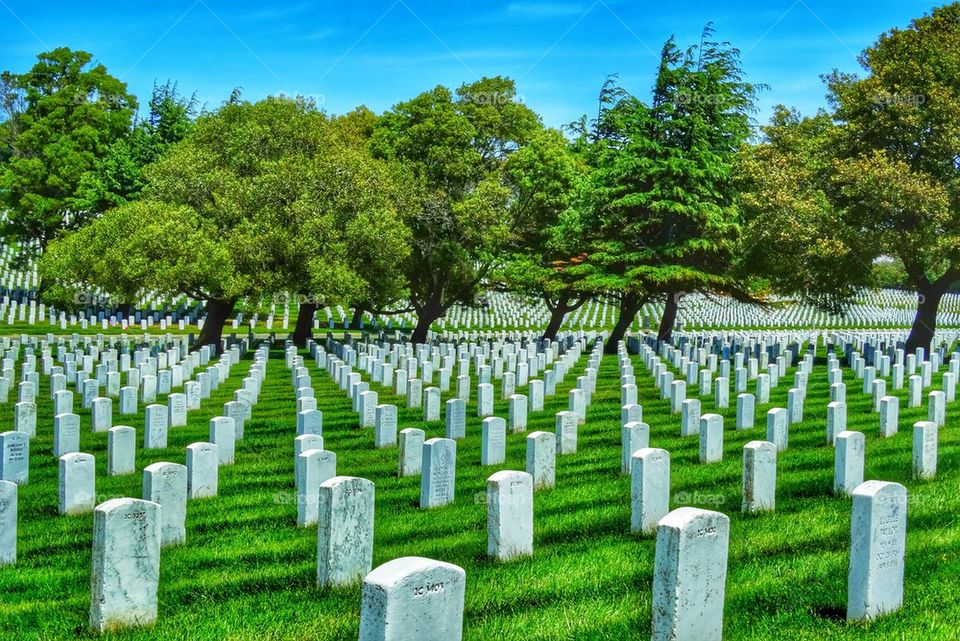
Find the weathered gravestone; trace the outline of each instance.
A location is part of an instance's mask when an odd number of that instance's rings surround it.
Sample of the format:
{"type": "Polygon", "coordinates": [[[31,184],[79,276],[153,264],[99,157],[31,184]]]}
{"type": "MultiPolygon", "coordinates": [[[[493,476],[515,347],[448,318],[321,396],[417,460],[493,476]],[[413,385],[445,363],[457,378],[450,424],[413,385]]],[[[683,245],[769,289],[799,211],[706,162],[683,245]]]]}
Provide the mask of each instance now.
{"type": "Polygon", "coordinates": [[[621,474],[631,474],[631,460],[634,453],[640,449],[649,447],[649,439],[650,429],[648,424],[641,422],[628,422],[621,429],[622,452],[621,461],[621,474]]]}
{"type": "Polygon", "coordinates": [[[657,529],[652,602],[652,641],[721,641],[729,538],[729,518],[721,513],[689,507],[682,507],[671,512],[659,522],[657,529]]]}
{"type": "Polygon", "coordinates": [[[486,499],[488,532],[488,555],[500,561],[508,561],[533,554],[533,477],[525,472],[504,470],[496,473],[488,478],[486,499]]]}
{"type": "Polygon", "coordinates": [[[631,528],[633,532],[648,534],[656,532],[659,521],[669,512],[670,486],[670,453],[663,449],[644,447],[631,454],[631,528]]]}
{"type": "Polygon", "coordinates": [[[754,513],[766,511],[773,511],[775,507],[777,449],[774,444],[766,441],[751,441],[743,447],[743,461],[742,480],[743,492],[741,508],[743,512],[754,513]]]}
{"type": "Polygon", "coordinates": [[[423,430],[416,428],[405,428],[399,432],[399,451],[398,476],[402,477],[411,476],[415,476],[421,474],[422,462],[422,456],[425,434],[423,430]]]}
{"type": "Polygon", "coordinates": [[[13,482],[19,485],[27,484],[29,477],[29,437],[26,433],[18,431],[9,431],[0,434],[0,480],[13,482]]]}
{"type": "Polygon", "coordinates": [[[95,503],[95,461],[92,455],[73,451],[58,458],[58,512],[62,515],[82,514],[93,510],[95,503]]]}
{"type": "Polygon", "coordinates": [[[228,417],[218,416],[210,419],[209,424],[209,442],[215,444],[217,447],[219,465],[233,465],[235,460],[236,435],[234,422],[232,418],[228,417]]]}
{"type": "Polygon", "coordinates": [[[578,428],[578,415],[572,411],[560,411],[555,416],[555,432],[557,440],[557,446],[558,454],[562,455],[575,454],[577,450],[578,428]]]}
{"type": "Polygon", "coordinates": [[[168,425],[168,407],[158,404],[152,404],[145,407],[144,430],[144,449],[162,449],[167,447],[168,425]]]}
{"type": "Polygon", "coordinates": [[[187,402],[186,395],[182,393],[172,393],[167,398],[167,404],[170,427],[187,426],[187,402]]]}
{"type": "Polygon", "coordinates": [[[431,508],[443,506],[453,502],[455,495],[456,449],[456,440],[442,438],[432,438],[423,443],[420,508],[431,508]]]}
{"type": "Polygon", "coordinates": [[[58,458],[66,454],[79,451],[80,433],[80,417],[76,414],[59,414],[54,417],[54,446],[53,444],[54,455],[58,458]]]}
{"type": "Polygon", "coordinates": [[[360,582],[372,567],[374,523],[374,483],[366,479],[336,475],[319,486],[317,583],[319,587],[348,585],[360,582]]]}
{"type": "Polygon", "coordinates": [[[326,481],[336,476],[336,453],[326,450],[307,450],[299,455],[296,480],[297,490],[297,526],[305,527],[317,523],[318,514],[320,485],[326,481]]]}
{"type": "Polygon", "coordinates": [[[906,544],[907,489],[900,484],[880,481],[867,481],[852,491],[850,563],[848,577],[847,621],[869,620],[901,608],[903,601],[903,585],[906,544]]]}
{"type": "Polygon", "coordinates": [[[218,444],[203,442],[189,444],[186,449],[187,489],[188,498],[193,499],[217,496],[218,488],[219,449],[218,444]]]}
{"type": "Polygon", "coordinates": [[[526,472],[532,476],[534,489],[552,488],[555,484],[556,450],[556,437],[553,433],[538,431],[528,435],[526,439],[526,472]]]}
{"type": "Polygon", "coordinates": [[[118,426],[108,429],[107,468],[107,476],[115,476],[135,473],[136,434],[134,428],[127,426],[118,426]]]}
{"type": "Polygon", "coordinates": [[[397,409],[396,405],[384,404],[380,404],[375,408],[374,433],[374,446],[379,449],[391,447],[397,444],[397,430],[398,426],[397,409]]]}
{"type": "Polygon", "coordinates": [[[447,401],[445,407],[445,434],[446,438],[457,440],[465,438],[466,434],[466,402],[459,398],[454,398],[447,401]]]}
{"type": "Polygon", "coordinates": [[[482,422],[481,447],[481,465],[497,465],[503,463],[505,459],[506,435],[506,423],[504,419],[500,417],[487,417],[482,422]]]}
{"type": "Polygon", "coordinates": [[[10,481],[0,480],[0,566],[16,564],[17,536],[17,526],[18,508],[17,504],[18,494],[17,484],[10,481]]]}
{"type": "Polygon", "coordinates": [[[723,452],[723,416],[716,414],[704,414],[700,420],[699,461],[703,463],[719,462],[722,458],[723,452]]]}
{"type": "Polygon", "coordinates": [[[91,413],[92,431],[96,433],[108,431],[112,426],[112,411],[113,401],[108,397],[96,397],[91,404],[91,413]]]}
{"type": "Polygon", "coordinates": [[[160,506],[155,502],[125,498],[108,500],[95,508],[91,581],[91,601],[89,621],[91,627],[100,632],[132,626],[150,625],[156,621],[161,539],[160,506]]]}
{"type": "Polygon", "coordinates": [[[931,479],[936,476],[938,457],[938,436],[939,426],[931,421],[923,421],[915,423],[913,433],[913,444],[912,461],[913,477],[919,479],[931,479]]]}
{"type": "Polygon", "coordinates": [[[359,641],[462,641],[465,587],[465,573],[463,569],[452,564],[419,557],[401,557],[381,565],[368,574],[363,580],[360,618],[359,641]]]}
{"type": "Polygon", "coordinates": [[[145,501],[151,501],[161,506],[159,513],[161,525],[161,545],[166,546],[182,543],[186,536],[185,525],[187,493],[187,473],[186,466],[169,462],[157,462],[146,467],[143,472],[143,496],[145,501]]]}
{"type": "Polygon", "coordinates": [[[834,493],[850,495],[863,481],[864,467],[865,439],[863,433],[854,431],[845,431],[837,434],[835,442],[834,493]]]}

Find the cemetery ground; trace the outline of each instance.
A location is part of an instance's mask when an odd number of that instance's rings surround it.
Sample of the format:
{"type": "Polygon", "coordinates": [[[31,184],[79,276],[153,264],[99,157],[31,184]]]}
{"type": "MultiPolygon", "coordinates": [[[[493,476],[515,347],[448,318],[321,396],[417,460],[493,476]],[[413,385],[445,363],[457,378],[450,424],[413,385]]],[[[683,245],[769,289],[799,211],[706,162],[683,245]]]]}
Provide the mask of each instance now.
{"type": "MultiPolygon", "coordinates": [[[[878,436],[879,419],[851,370],[844,368],[850,429],[864,432],[867,444],[864,478],[901,482],[909,492],[904,606],[901,610],[864,625],[845,622],[850,536],[851,499],[832,495],[834,448],[826,442],[826,410],[830,397],[823,346],[808,384],[803,423],[790,426],[789,448],[778,455],[776,512],[751,517],[740,513],[742,448],[748,441],[765,439],[767,409],[785,406],[793,368],[771,392],[771,403],[757,406],[754,429],[735,431],[736,395],[729,409],[714,409],[713,395],[700,397],[703,411],[724,415],[723,461],[699,464],[697,436],[680,438],[680,414],[672,414],[639,357],[632,356],[644,421],[651,427],[650,444],[671,453],[671,509],[687,505],[720,511],[731,518],[724,628],[725,639],[957,639],[960,614],[960,434],[960,401],[947,405],[947,426],[940,431],[938,471],[933,481],[911,479],[912,425],[927,418],[926,391],[922,408],[908,408],[906,388],[888,393],[900,397],[899,433],[889,439],[878,436]]],[[[525,469],[526,435],[538,430],[554,432],[554,413],[567,409],[567,392],[586,363],[587,351],[540,412],[530,414],[526,433],[508,434],[505,463],[482,467],[475,378],[467,411],[467,438],[457,442],[456,503],[432,510],[419,509],[420,477],[397,478],[397,448],[373,449],[373,429],[361,429],[348,397],[302,352],[313,380],[326,448],[337,454],[337,474],[369,478],[376,486],[373,567],[402,556],[422,556],[457,564],[466,570],[465,640],[646,639],[650,630],[655,538],[631,534],[630,478],[621,474],[620,392],[616,356],[604,356],[586,422],[579,427],[577,453],[557,456],[556,488],[538,490],[534,497],[534,552],[531,558],[501,564],[487,558],[486,479],[496,471],[525,469]]],[[[219,468],[219,496],[188,501],[185,542],[161,552],[158,619],[153,626],[104,635],[116,639],[357,639],[360,605],[360,586],[323,591],[316,589],[317,527],[297,528],[293,452],[296,423],[295,395],[280,347],[272,351],[259,400],[236,448],[236,464],[219,468]]],[[[94,638],[88,627],[93,515],[57,516],[57,461],[52,452],[52,411],[48,377],[42,377],[38,394],[37,437],[31,441],[30,482],[19,489],[18,563],[0,569],[0,640],[94,638]]],[[[96,456],[97,504],[114,497],[141,497],[141,469],[156,461],[183,462],[186,445],[208,439],[208,423],[232,397],[241,377],[235,373],[188,415],[188,426],[170,429],[167,449],[142,450],[143,407],[136,416],[121,416],[115,404],[113,423],[137,428],[137,474],[106,476],[107,433],[91,433],[89,410],[74,406],[81,417],[81,450],[96,456]]],[[[404,400],[374,383],[380,402],[399,406],[398,428],[420,427],[429,438],[444,435],[443,420],[424,424],[421,409],[407,409],[404,400]]],[[[13,401],[0,405],[0,424],[13,425],[13,401]]],[[[497,381],[495,416],[508,416],[497,381]]],[[[236,368],[250,367],[252,350],[236,368]]],[[[929,389],[939,389],[944,367],[929,389]]]]}

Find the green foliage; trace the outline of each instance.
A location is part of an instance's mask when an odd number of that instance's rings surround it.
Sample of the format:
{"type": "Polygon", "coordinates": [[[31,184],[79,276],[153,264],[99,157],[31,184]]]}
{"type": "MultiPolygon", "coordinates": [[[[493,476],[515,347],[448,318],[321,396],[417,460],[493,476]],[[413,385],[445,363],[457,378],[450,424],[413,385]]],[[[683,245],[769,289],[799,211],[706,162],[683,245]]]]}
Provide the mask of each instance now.
{"type": "Polygon", "coordinates": [[[575,270],[582,260],[584,230],[578,200],[586,179],[587,165],[567,139],[557,130],[545,129],[536,134],[529,144],[511,155],[505,163],[504,173],[513,193],[512,209],[519,251],[511,255],[498,271],[498,278],[511,290],[547,300],[548,305],[575,297],[586,299],[591,294],[580,286],[584,283],[575,270]]]}
{"type": "Polygon", "coordinates": [[[719,291],[744,295],[746,287],[729,274],[740,226],[732,180],[734,156],[750,135],[749,120],[757,87],[743,80],[737,50],[712,40],[709,26],[700,45],[681,51],[671,38],[664,46],[650,104],[646,104],[609,81],[601,94],[602,111],[594,126],[590,156],[595,167],[591,177],[588,227],[596,233],[591,244],[588,279],[599,289],[641,297],[664,292],[719,291]]]}
{"type": "Polygon", "coordinates": [[[745,148],[739,156],[736,175],[739,203],[745,222],[738,268],[740,273],[754,276],[778,291],[795,295],[804,301],[834,313],[840,313],[851,304],[859,286],[870,283],[873,254],[856,230],[844,224],[830,197],[825,177],[829,174],[832,164],[831,152],[837,132],[829,116],[822,112],[812,118],[801,118],[797,113],[779,106],[769,125],[763,128],[765,140],[757,145],[745,148]]]}
{"type": "Polygon", "coordinates": [[[930,15],[914,20],[908,28],[888,31],[859,58],[868,75],[863,78],[834,72],[827,80],[839,127],[835,175],[836,202],[845,212],[851,225],[863,230],[878,253],[897,256],[903,263],[913,285],[920,289],[931,287],[944,290],[960,277],[960,166],[957,162],[957,150],[960,146],[960,79],[956,71],[960,62],[960,3],[934,9],[930,15]]]}
{"type": "MultiPolygon", "coordinates": [[[[406,220],[412,233],[412,250],[404,269],[411,303],[427,326],[454,302],[473,303],[477,287],[500,255],[517,240],[511,205],[511,191],[504,181],[503,162],[512,152],[528,143],[541,126],[535,113],[515,100],[515,88],[512,80],[496,77],[461,86],[455,93],[441,85],[393,108],[381,117],[371,138],[371,147],[378,157],[398,161],[409,167],[424,189],[419,206],[406,220]]],[[[420,326],[421,340],[427,328],[420,326]]]]}
{"type": "Polygon", "coordinates": [[[144,168],[151,163],[156,161],[169,146],[183,139],[187,134],[197,113],[197,101],[195,96],[185,97],[180,94],[175,84],[169,82],[163,85],[154,85],[148,117],[136,123],[128,136],[116,140],[110,147],[106,156],[98,161],[96,171],[86,174],[79,187],[84,209],[95,212],[101,212],[112,207],[139,198],[146,183],[144,168]]]}
{"type": "Polygon", "coordinates": [[[113,141],[126,135],[137,106],[135,98],[127,92],[125,84],[107,73],[104,65],[91,65],[92,54],[59,48],[39,55],[37,63],[25,74],[6,74],[4,85],[5,104],[12,105],[22,100],[25,108],[7,114],[8,161],[0,168],[0,206],[7,210],[6,233],[25,241],[37,241],[41,249],[64,228],[76,228],[90,213],[80,193],[80,186],[86,177],[96,170],[98,162],[108,155],[113,141]]]}
{"type": "Polygon", "coordinates": [[[910,285],[922,294],[908,348],[930,346],[940,297],[960,276],[960,169],[956,151],[960,146],[960,26],[960,3],[934,9],[930,15],[914,20],[908,28],[888,31],[859,57],[866,76],[834,72],[826,77],[832,113],[805,119],[781,109],[765,132],[766,141],[742,157],[743,207],[751,213],[744,264],[761,268],[778,290],[796,293],[834,312],[849,303],[857,287],[875,284],[875,259],[894,257],[902,266],[910,285]]]}
{"type": "Polygon", "coordinates": [[[408,238],[403,219],[411,191],[392,164],[375,160],[306,99],[268,98],[255,104],[233,100],[198,119],[182,141],[169,146],[158,160],[145,168],[144,198],[117,206],[62,241],[53,243],[41,263],[42,276],[58,283],[56,295],[63,300],[79,289],[98,288],[126,299],[149,291],[165,295],[186,294],[196,299],[230,301],[242,298],[258,299],[288,290],[327,302],[352,302],[403,284],[391,275],[407,252],[408,238]]]}

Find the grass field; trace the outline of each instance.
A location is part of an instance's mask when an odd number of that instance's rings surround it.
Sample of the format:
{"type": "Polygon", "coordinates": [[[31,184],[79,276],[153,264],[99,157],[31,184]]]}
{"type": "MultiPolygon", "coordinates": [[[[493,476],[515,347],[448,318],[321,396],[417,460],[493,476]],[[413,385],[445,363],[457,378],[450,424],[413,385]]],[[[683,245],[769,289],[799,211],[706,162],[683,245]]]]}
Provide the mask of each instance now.
{"type": "MultiPolygon", "coordinates": [[[[829,395],[822,349],[808,387],[804,423],[790,427],[790,448],[778,460],[777,513],[758,517],[740,514],[741,448],[749,440],[764,439],[766,409],[785,406],[792,370],[772,392],[771,404],[757,407],[757,428],[734,431],[735,406],[725,410],[724,461],[706,466],[697,462],[697,438],[679,438],[679,415],[671,415],[638,356],[633,359],[645,421],[651,425],[651,445],[671,451],[673,508],[684,504],[719,510],[731,516],[729,571],[726,586],[725,639],[837,639],[960,639],[960,441],[956,402],[948,407],[948,426],[941,431],[939,471],[935,481],[910,480],[912,423],[926,419],[926,408],[907,409],[905,390],[893,392],[901,397],[900,433],[888,440],[878,437],[878,421],[852,372],[847,369],[849,428],[867,434],[866,478],[901,482],[909,489],[905,606],[900,612],[863,626],[844,623],[851,501],[832,496],[833,449],[825,443],[825,416],[829,395]]],[[[458,443],[455,505],[428,511],[418,510],[419,478],[396,478],[397,450],[372,450],[372,430],[359,429],[348,398],[307,358],[324,423],[325,446],[338,454],[338,474],[366,477],[377,485],[374,566],[401,556],[419,555],[456,563],[467,571],[465,640],[642,639],[649,638],[654,540],[630,534],[630,479],[620,475],[620,406],[616,357],[606,356],[601,364],[596,392],[579,435],[578,453],[557,458],[557,488],[536,493],[534,557],[502,565],[486,559],[485,479],[499,469],[524,469],[525,434],[508,435],[506,464],[480,466],[480,419],[476,418],[476,377],[468,410],[467,439],[458,443]]],[[[220,496],[188,503],[186,544],[162,552],[158,623],[154,627],[106,636],[124,640],[186,639],[312,640],[357,639],[360,587],[322,592],[315,588],[316,528],[296,528],[292,444],[296,432],[294,391],[280,349],[273,350],[260,399],[237,447],[236,465],[220,469],[220,496]]],[[[31,481],[20,490],[18,563],[0,570],[0,640],[86,638],[91,557],[92,515],[57,516],[57,462],[52,453],[52,406],[45,376],[38,397],[38,435],[31,444],[31,481]]],[[[249,354],[183,427],[170,430],[168,449],[137,452],[137,470],[161,459],[183,463],[186,444],[207,440],[207,423],[231,397],[251,362],[249,354]]],[[[81,450],[96,455],[98,501],[118,496],[140,497],[142,476],[106,477],[106,434],[90,434],[90,417],[75,397],[75,411],[81,414],[81,450]]],[[[530,415],[528,431],[554,429],[554,413],[566,407],[566,393],[587,363],[584,356],[540,413],[530,415]]],[[[374,384],[382,402],[400,405],[399,427],[422,427],[430,437],[443,435],[443,422],[423,424],[419,410],[407,410],[403,401],[374,384]]],[[[133,425],[142,441],[143,415],[120,417],[114,404],[114,424],[133,425]]],[[[12,426],[13,403],[0,405],[0,425],[12,426]]],[[[496,400],[496,415],[507,416],[506,401],[496,400]]],[[[703,412],[714,411],[712,397],[702,397],[703,412]]]]}

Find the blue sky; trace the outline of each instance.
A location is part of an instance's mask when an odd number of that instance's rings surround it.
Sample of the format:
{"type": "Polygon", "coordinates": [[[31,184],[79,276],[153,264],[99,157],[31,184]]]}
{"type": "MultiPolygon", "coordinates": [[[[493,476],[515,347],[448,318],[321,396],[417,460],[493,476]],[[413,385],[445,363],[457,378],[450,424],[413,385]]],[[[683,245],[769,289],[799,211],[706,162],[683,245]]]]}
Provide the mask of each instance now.
{"type": "Polygon", "coordinates": [[[241,0],[166,0],[150,3],[136,2],[0,0],[0,69],[26,71],[40,51],[62,45],[89,51],[145,103],[154,81],[176,80],[183,91],[196,93],[209,107],[217,106],[238,86],[249,100],[277,93],[309,95],[331,113],[343,113],[362,103],[379,112],[438,84],[456,86],[484,75],[508,75],[516,80],[520,97],[554,127],[596,110],[596,93],[607,74],[618,73],[624,86],[641,97],[648,95],[660,46],[672,34],[683,45],[696,42],[705,23],[713,21],[719,38],[739,47],[748,80],[770,86],[760,97],[758,120],[766,121],[774,104],[783,103],[810,112],[826,104],[820,75],[834,69],[857,71],[856,55],[884,31],[930,11],[934,4],[912,0],[833,1],[829,0],[788,0],[655,2],[635,0],[490,0],[483,2],[416,0],[298,0],[270,3],[241,0]]]}

